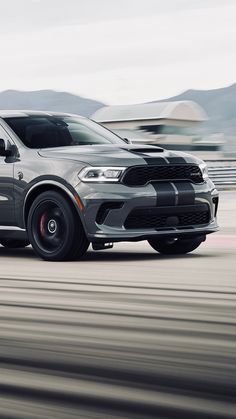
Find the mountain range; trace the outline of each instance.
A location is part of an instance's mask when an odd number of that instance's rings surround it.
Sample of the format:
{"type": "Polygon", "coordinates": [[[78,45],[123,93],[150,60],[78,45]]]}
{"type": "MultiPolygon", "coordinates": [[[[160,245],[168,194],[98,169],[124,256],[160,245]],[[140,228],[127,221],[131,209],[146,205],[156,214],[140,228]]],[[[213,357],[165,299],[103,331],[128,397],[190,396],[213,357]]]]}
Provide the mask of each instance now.
{"type": "Polygon", "coordinates": [[[59,92],[51,90],[25,91],[7,90],[0,93],[0,109],[11,110],[38,110],[53,111],[73,113],[79,114],[85,116],[89,116],[104,105],[104,103],[76,95],[66,92],[59,92]]]}
{"type": "MultiPolygon", "coordinates": [[[[0,109],[27,109],[40,110],[57,111],[75,113],[85,116],[91,116],[97,110],[106,104],[66,92],[59,92],[51,90],[43,90],[26,92],[14,90],[7,90],[0,93],[0,109]]],[[[200,131],[203,133],[211,133],[222,132],[227,135],[236,136],[236,83],[230,86],[222,88],[210,90],[188,90],[176,96],[164,99],[164,101],[187,100],[193,100],[203,107],[210,119],[201,125],[200,131]]]]}
{"type": "Polygon", "coordinates": [[[222,88],[210,90],[188,90],[176,96],[166,99],[166,101],[185,100],[191,100],[196,102],[203,107],[206,112],[208,116],[209,120],[205,122],[202,126],[201,131],[207,133],[211,133],[222,132],[227,135],[231,136],[236,136],[236,83],[230,86],[222,88]]]}

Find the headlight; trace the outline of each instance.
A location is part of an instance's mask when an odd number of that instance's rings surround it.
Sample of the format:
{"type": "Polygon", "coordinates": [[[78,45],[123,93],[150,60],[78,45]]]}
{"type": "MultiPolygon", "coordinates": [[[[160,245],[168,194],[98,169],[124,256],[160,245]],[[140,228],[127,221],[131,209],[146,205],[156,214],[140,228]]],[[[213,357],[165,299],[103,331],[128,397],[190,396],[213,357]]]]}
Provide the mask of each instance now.
{"type": "Polygon", "coordinates": [[[119,182],[120,179],[123,173],[126,168],[124,167],[85,167],[78,175],[79,179],[84,182],[119,182]]]}
{"type": "Polygon", "coordinates": [[[209,177],[208,174],[208,169],[206,163],[205,164],[204,162],[199,165],[202,175],[202,178],[205,179],[207,179],[209,177]]]}

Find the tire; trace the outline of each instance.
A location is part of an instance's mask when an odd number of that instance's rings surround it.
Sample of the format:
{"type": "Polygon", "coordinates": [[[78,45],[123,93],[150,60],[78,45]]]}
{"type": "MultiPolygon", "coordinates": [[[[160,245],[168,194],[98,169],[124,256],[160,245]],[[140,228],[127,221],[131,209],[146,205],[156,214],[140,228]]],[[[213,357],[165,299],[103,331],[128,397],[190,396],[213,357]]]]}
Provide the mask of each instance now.
{"type": "Polygon", "coordinates": [[[49,261],[56,261],[75,260],[81,258],[87,250],[89,243],[86,236],[80,219],[72,205],[63,195],[55,191],[48,191],[39,195],[35,200],[30,208],[27,223],[27,231],[30,242],[35,252],[43,259],[49,261]]]}
{"type": "Polygon", "coordinates": [[[200,246],[200,245],[204,240],[205,242],[205,236],[201,236],[187,239],[181,238],[157,239],[156,238],[150,239],[148,241],[152,248],[162,254],[168,255],[172,255],[185,254],[191,252],[200,246]]]}
{"type": "Polygon", "coordinates": [[[23,240],[19,239],[13,240],[15,239],[2,239],[0,242],[3,247],[12,249],[17,248],[22,248],[26,247],[31,243],[27,240],[23,240]]]}

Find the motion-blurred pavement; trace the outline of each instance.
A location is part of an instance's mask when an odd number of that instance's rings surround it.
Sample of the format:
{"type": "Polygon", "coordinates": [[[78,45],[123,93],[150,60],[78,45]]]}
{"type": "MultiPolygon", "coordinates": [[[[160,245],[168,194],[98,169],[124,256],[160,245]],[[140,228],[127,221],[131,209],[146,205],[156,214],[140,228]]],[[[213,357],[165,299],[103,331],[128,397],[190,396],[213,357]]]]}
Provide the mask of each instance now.
{"type": "Polygon", "coordinates": [[[236,192],[221,192],[219,221],[222,228],[219,233],[209,236],[204,244],[193,253],[185,256],[169,257],[156,254],[146,242],[118,244],[111,250],[100,252],[89,252],[82,262],[70,263],[47,263],[38,259],[30,247],[22,250],[0,249],[1,266],[0,281],[0,418],[150,418],[236,418],[236,197],[236,192]]]}

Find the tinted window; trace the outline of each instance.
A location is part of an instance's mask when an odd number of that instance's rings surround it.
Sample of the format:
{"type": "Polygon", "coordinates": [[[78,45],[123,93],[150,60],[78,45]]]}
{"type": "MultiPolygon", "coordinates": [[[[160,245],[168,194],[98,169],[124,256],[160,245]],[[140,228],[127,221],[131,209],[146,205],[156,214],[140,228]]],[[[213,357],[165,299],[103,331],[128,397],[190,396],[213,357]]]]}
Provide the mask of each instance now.
{"type": "Polygon", "coordinates": [[[6,118],[5,120],[11,128],[17,135],[24,145],[30,148],[46,148],[70,146],[103,144],[116,143],[120,143],[124,144],[123,140],[110,131],[90,120],[76,117],[38,116],[30,116],[28,117],[18,117],[6,118]]]}

